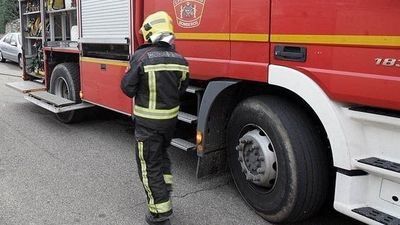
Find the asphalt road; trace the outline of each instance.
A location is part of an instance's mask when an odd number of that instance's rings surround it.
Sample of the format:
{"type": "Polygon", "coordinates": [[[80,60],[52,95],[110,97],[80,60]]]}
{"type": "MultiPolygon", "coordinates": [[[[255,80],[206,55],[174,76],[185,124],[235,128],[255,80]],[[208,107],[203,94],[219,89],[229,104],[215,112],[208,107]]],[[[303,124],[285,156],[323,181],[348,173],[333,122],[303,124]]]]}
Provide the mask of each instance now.
{"type": "MultiPolygon", "coordinates": [[[[133,150],[133,130],[128,118],[105,111],[96,114],[86,121],[72,125],[66,125],[58,121],[53,114],[24,100],[23,95],[4,86],[6,82],[19,81],[19,68],[14,64],[0,64],[0,225],[7,225],[92,225],[144,225],[143,219],[146,208],[143,188],[139,182],[133,150]]],[[[203,179],[195,179],[196,158],[179,150],[171,149],[175,187],[173,196],[174,212],[173,225],[258,225],[269,224],[254,213],[240,198],[229,175],[225,174],[203,179]]],[[[328,225],[332,224],[354,225],[358,223],[326,207],[322,214],[311,220],[303,222],[296,225],[328,225]]]]}

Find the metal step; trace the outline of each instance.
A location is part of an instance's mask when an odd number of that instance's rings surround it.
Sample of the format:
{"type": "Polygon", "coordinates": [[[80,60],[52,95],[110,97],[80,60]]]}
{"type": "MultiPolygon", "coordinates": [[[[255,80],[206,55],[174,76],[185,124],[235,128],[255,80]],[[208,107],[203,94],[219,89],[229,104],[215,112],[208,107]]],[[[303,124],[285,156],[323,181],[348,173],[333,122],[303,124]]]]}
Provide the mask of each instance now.
{"type": "Polygon", "coordinates": [[[196,145],[195,144],[180,138],[175,138],[171,140],[171,145],[179,149],[186,151],[194,150],[196,147],[196,145]]]}
{"type": "Polygon", "coordinates": [[[26,93],[34,92],[38,91],[42,91],[46,90],[46,89],[45,85],[42,84],[37,82],[31,81],[20,81],[18,82],[6,83],[6,86],[21,92],[25,94],[26,93]]]}
{"type": "Polygon", "coordinates": [[[377,167],[395,172],[400,173],[400,164],[393,162],[381,159],[375,157],[371,157],[369,158],[358,160],[358,162],[372,166],[377,167]]]}
{"type": "Polygon", "coordinates": [[[40,91],[36,92],[33,92],[28,95],[37,99],[48,103],[57,107],[67,106],[70,105],[75,104],[75,102],[65,98],[60,97],[56,95],[50,93],[46,91],[40,91]]]}
{"type": "Polygon", "coordinates": [[[33,92],[26,96],[25,95],[25,99],[33,103],[54,113],[59,113],[71,111],[81,109],[92,107],[95,105],[93,105],[85,102],[76,104],[75,102],[49,93],[45,91],[39,91],[37,92],[33,92]]]}
{"type": "Polygon", "coordinates": [[[188,89],[187,87],[186,92],[194,94],[196,94],[196,93],[204,91],[204,88],[193,86],[188,86],[188,89]]]}
{"type": "Polygon", "coordinates": [[[400,225],[400,219],[393,216],[387,214],[378,210],[374,209],[370,207],[365,207],[361,208],[353,209],[352,211],[363,216],[378,222],[382,224],[389,225],[400,225]]]}
{"type": "Polygon", "coordinates": [[[178,120],[191,124],[196,123],[197,121],[197,116],[187,113],[183,112],[179,112],[178,115],[178,120]]]}

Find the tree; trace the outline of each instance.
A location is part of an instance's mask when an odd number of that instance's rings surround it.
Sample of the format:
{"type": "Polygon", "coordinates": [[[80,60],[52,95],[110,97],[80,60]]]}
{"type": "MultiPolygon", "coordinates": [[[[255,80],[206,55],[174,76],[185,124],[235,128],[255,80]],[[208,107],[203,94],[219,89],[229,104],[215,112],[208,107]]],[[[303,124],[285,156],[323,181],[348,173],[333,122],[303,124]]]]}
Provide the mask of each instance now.
{"type": "Polygon", "coordinates": [[[0,0],[0,33],[4,33],[5,31],[5,27],[6,23],[18,18],[19,16],[19,11],[18,9],[19,5],[18,0],[0,0]]]}

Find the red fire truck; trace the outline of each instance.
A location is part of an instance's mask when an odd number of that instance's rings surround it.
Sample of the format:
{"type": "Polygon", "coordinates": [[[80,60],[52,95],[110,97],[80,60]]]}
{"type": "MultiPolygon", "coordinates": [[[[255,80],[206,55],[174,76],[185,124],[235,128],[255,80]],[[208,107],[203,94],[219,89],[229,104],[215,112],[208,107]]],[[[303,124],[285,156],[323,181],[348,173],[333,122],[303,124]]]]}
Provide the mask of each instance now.
{"type": "Polygon", "coordinates": [[[197,176],[201,177],[223,169],[228,165],[237,188],[243,198],[259,215],[271,222],[287,222],[303,220],[314,214],[332,194],[335,210],[369,224],[400,224],[400,25],[400,0],[363,0],[304,0],[300,1],[282,0],[100,0],[66,1],[55,7],[54,1],[34,0],[20,0],[21,22],[24,50],[24,81],[8,85],[24,92],[26,99],[55,113],[60,120],[66,123],[77,121],[94,105],[99,106],[128,115],[132,114],[133,102],[120,91],[120,81],[128,64],[129,57],[142,42],[142,37],[137,32],[145,16],[160,10],[166,11],[174,18],[177,50],[190,61],[191,85],[183,98],[176,137],[171,144],[179,149],[198,152],[197,176]]]}

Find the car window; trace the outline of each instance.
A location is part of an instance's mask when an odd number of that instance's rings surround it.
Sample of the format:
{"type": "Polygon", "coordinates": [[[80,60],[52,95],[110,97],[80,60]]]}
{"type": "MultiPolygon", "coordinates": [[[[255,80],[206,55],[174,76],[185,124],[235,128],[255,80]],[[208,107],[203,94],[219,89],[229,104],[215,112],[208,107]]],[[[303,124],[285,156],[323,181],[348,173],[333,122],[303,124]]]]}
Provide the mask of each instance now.
{"type": "Polygon", "coordinates": [[[9,34],[5,37],[4,42],[9,43],[10,43],[11,38],[11,34],[9,34]]]}
{"type": "Polygon", "coordinates": [[[2,42],[5,42],[5,40],[8,35],[4,35],[1,39],[2,42]]]}
{"type": "Polygon", "coordinates": [[[16,35],[14,34],[12,34],[11,38],[10,43],[17,43],[16,35]]]}

